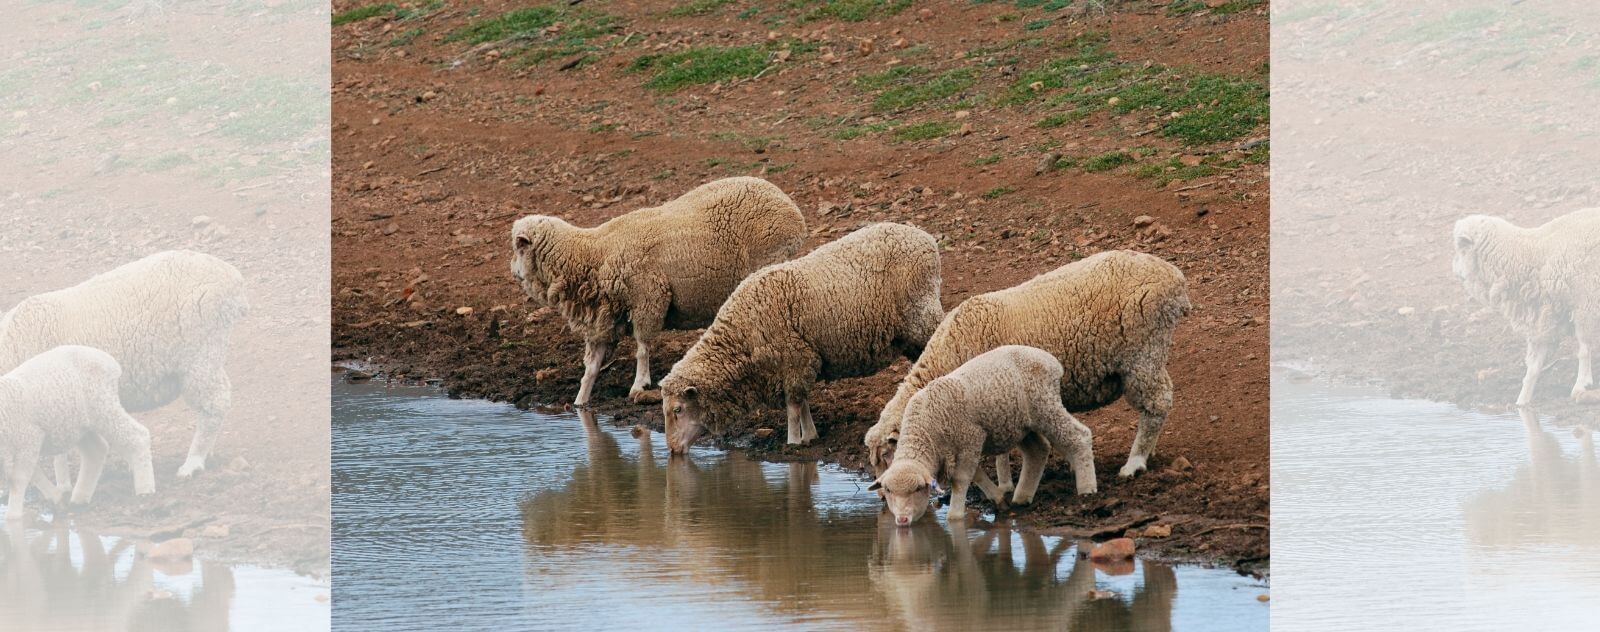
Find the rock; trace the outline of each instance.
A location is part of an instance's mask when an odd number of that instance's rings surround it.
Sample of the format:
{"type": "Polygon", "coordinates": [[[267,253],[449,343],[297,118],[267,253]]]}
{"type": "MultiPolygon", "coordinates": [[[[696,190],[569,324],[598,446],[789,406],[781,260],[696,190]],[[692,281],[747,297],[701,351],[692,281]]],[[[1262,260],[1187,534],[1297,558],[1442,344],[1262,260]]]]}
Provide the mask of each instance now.
{"type": "Polygon", "coordinates": [[[207,538],[225,538],[230,535],[231,529],[229,525],[221,524],[214,524],[205,526],[200,532],[200,536],[207,538]]]}
{"type": "Polygon", "coordinates": [[[437,97],[437,93],[430,90],[425,92],[420,96],[420,100],[425,101],[431,101],[437,97]]]}
{"type": "Polygon", "coordinates": [[[1172,532],[1172,526],[1163,524],[1156,524],[1146,527],[1143,531],[1143,536],[1147,538],[1163,538],[1170,537],[1172,532]]]}
{"type": "Polygon", "coordinates": [[[1403,306],[1405,307],[1401,307],[1397,310],[1397,314],[1403,316],[1408,316],[1416,313],[1416,308],[1408,306],[1403,306]]]}
{"type": "Polygon", "coordinates": [[[1118,538],[1096,545],[1090,554],[1090,560],[1097,562],[1113,562],[1133,558],[1135,551],[1135,542],[1129,538],[1118,538]]]}
{"type": "Polygon", "coordinates": [[[150,546],[146,551],[145,556],[150,559],[163,560],[179,560],[191,558],[194,552],[194,542],[187,538],[175,538],[150,546]]]}
{"type": "Polygon", "coordinates": [[[364,382],[372,379],[373,375],[367,372],[359,370],[352,370],[347,372],[345,376],[347,381],[354,383],[364,382]]]}
{"type": "Polygon", "coordinates": [[[1107,101],[1107,105],[1114,107],[1121,103],[1120,97],[1112,96],[1107,101]]]}
{"type": "Polygon", "coordinates": [[[1044,155],[1036,166],[1035,175],[1040,175],[1054,170],[1056,165],[1062,156],[1059,152],[1051,152],[1044,155]]]}
{"type": "Polygon", "coordinates": [[[396,223],[391,222],[385,226],[382,230],[382,234],[387,236],[395,233],[400,229],[396,223]]]}
{"type": "Polygon", "coordinates": [[[1256,599],[1260,602],[1264,603],[1270,601],[1270,596],[1267,594],[1259,594],[1256,599]]]}
{"type": "Polygon", "coordinates": [[[1133,225],[1137,228],[1141,228],[1149,226],[1155,223],[1155,219],[1151,216],[1147,215],[1140,215],[1133,220],[1133,225]]]}
{"type": "Polygon", "coordinates": [[[771,436],[776,431],[772,428],[760,428],[753,433],[759,438],[764,439],[771,436]]]}
{"type": "Polygon", "coordinates": [[[473,314],[475,310],[469,306],[463,306],[456,308],[455,312],[457,315],[466,316],[473,314]]]}
{"type": "Polygon", "coordinates": [[[1036,81],[1029,84],[1029,89],[1033,91],[1041,91],[1044,87],[1044,83],[1041,81],[1036,81]]]}
{"type": "Polygon", "coordinates": [[[971,114],[971,110],[959,110],[953,113],[954,118],[958,120],[968,118],[971,114]]]}
{"type": "Polygon", "coordinates": [[[1187,458],[1183,456],[1178,456],[1170,465],[1171,469],[1182,472],[1192,470],[1193,466],[1187,458]]]}
{"type": "Polygon", "coordinates": [[[192,228],[200,229],[205,227],[213,221],[211,217],[204,215],[199,215],[192,218],[191,223],[192,228]]]}
{"type": "Polygon", "coordinates": [[[558,374],[558,370],[554,367],[548,367],[546,368],[537,370],[534,375],[536,382],[541,382],[554,377],[558,374]]]}
{"type": "Polygon", "coordinates": [[[973,126],[969,123],[963,123],[958,130],[958,134],[962,136],[970,135],[973,131],[973,126]]]}

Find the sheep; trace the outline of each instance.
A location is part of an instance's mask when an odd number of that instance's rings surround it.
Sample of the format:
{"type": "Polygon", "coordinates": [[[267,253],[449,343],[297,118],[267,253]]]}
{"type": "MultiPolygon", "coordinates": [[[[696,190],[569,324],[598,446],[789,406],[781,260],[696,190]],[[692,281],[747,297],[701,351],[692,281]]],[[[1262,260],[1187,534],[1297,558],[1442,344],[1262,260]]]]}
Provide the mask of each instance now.
{"type": "Polygon", "coordinates": [[[708,325],[727,296],[745,276],[762,267],[792,258],[807,234],[804,219],[795,203],[775,185],[756,177],[735,177],[706,183],[663,205],[629,212],[593,228],[578,228],[557,217],[532,215],[517,220],[512,229],[512,274],[532,300],[558,310],[572,331],[585,338],[584,371],[575,405],[588,405],[596,380],[618,338],[630,324],[636,344],[636,372],[628,398],[640,402],[650,384],[649,343],[663,329],[696,329],[708,325]]]}
{"type": "Polygon", "coordinates": [[[1595,349],[1600,346],[1600,207],[1576,211],[1535,228],[1521,228],[1501,218],[1475,214],[1456,221],[1453,231],[1454,242],[1453,271],[1472,298],[1495,308],[1526,341],[1526,371],[1516,405],[1529,406],[1543,369],[1565,335],[1574,334],[1577,341],[1578,375],[1570,396],[1576,401],[1586,401],[1585,392],[1594,386],[1593,364],[1595,349]]]}
{"type": "MultiPolygon", "coordinates": [[[[75,447],[83,455],[80,473],[70,499],[74,504],[89,503],[96,487],[109,450],[127,461],[133,472],[135,492],[142,495],[155,491],[149,430],[130,417],[121,404],[118,383],[124,371],[107,352],[83,346],[68,345],[57,347],[29,359],[0,377],[0,455],[6,463],[10,481],[6,517],[9,523],[23,518],[23,501],[30,482],[40,481],[38,466],[40,457],[52,456],[75,447]]],[[[60,501],[52,486],[43,483],[39,486],[51,502],[60,501]]]]}
{"type": "Polygon", "coordinates": [[[935,238],[916,228],[893,223],[878,223],[859,229],[800,258],[764,268],[743,281],[719,311],[715,320],[661,383],[668,446],[674,454],[684,452],[713,422],[773,401],[779,391],[785,399],[789,444],[804,444],[818,437],[806,397],[816,381],[870,375],[890,365],[899,356],[915,359],[942,317],[940,263],[935,238]]]}
{"type": "MultiPolygon", "coordinates": [[[[1103,252],[1043,274],[1018,286],[968,298],[945,318],[864,439],[874,471],[880,475],[887,468],[907,401],[922,387],[979,354],[1002,345],[1021,344],[1047,350],[1063,363],[1062,396],[1068,411],[1081,412],[1103,407],[1123,396],[1141,414],[1136,436],[1119,477],[1131,477],[1144,470],[1173,403],[1172,382],[1165,367],[1177,323],[1191,308],[1184,275],[1176,267],[1152,255],[1123,250],[1103,252]]],[[[1003,490],[1010,483],[1009,460],[1003,455],[997,458],[1003,490]]]]}
{"type": "Polygon", "coordinates": [[[111,355],[122,367],[119,395],[124,409],[134,413],[157,409],[181,397],[199,414],[188,455],[176,474],[184,479],[203,469],[231,404],[231,385],[223,367],[231,328],[248,310],[243,278],[232,265],[209,255],[188,251],[167,251],[143,258],[92,278],[76,286],[27,298],[0,317],[0,372],[8,371],[35,355],[60,345],[77,344],[99,349],[111,355]]]}
{"type": "Polygon", "coordinates": [[[1024,463],[1010,503],[1021,505],[1031,504],[1052,446],[1064,452],[1075,476],[1077,494],[1096,492],[1091,431],[1069,413],[1062,404],[1059,385],[1065,372],[1061,363],[1048,352],[1029,346],[1005,345],[976,356],[952,372],[931,381],[907,401],[895,460],[867,489],[881,490],[898,525],[905,526],[920,518],[927,509],[930,493],[943,481],[950,483],[951,502],[947,520],[964,519],[967,487],[974,482],[993,499],[1001,493],[979,465],[984,454],[1001,454],[1020,447],[1024,463]]]}

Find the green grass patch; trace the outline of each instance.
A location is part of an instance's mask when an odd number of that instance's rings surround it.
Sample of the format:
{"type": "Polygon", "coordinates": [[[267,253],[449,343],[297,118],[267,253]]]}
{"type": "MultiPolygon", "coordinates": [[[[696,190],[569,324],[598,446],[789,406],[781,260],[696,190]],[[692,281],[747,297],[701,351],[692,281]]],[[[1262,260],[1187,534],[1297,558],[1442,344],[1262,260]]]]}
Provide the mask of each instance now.
{"type": "Polygon", "coordinates": [[[826,19],[835,19],[848,22],[860,22],[870,19],[891,16],[899,13],[910,6],[914,0],[791,0],[790,6],[800,11],[799,16],[800,21],[810,21],[826,19]]]}
{"type": "Polygon", "coordinates": [[[1030,31],[1035,31],[1044,29],[1051,25],[1053,20],[1047,19],[1041,19],[1039,20],[1034,20],[1029,22],[1024,25],[1024,29],[1030,31]]]}
{"type": "Polygon", "coordinates": [[[673,53],[645,55],[634,60],[628,68],[634,71],[652,73],[652,77],[645,82],[645,86],[660,91],[673,91],[689,85],[714,83],[758,74],[769,65],[769,53],[761,46],[722,47],[704,46],[673,53]]]}
{"type": "Polygon", "coordinates": [[[1126,152],[1120,151],[1113,151],[1091,157],[1083,161],[1082,167],[1085,172],[1102,172],[1111,170],[1130,163],[1134,161],[1133,156],[1126,152]]]}
{"type": "Polygon", "coordinates": [[[943,121],[930,121],[926,122],[905,125],[894,129],[891,137],[897,142],[903,142],[936,139],[946,136],[958,129],[956,124],[943,121]]]}
{"type": "Polygon", "coordinates": [[[903,110],[936,100],[949,98],[971,88],[976,82],[974,70],[968,68],[954,69],[930,77],[930,71],[919,65],[895,66],[883,72],[858,77],[854,82],[859,88],[876,93],[873,103],[873,109],[878,112],[903,110]]]}
{"type": "Polygon", "coordinates": [[[332,18],[332,26],[338,26],[368,19],[380,15],[393,13],[398,7],[390,2],[365,6],[335,14],[332,18]]]}
{"type": "Polygon", "coordinates": [[[425,30],[419,27],[406,30],[392,37],[389,42],[389,46],[394,47],[405,46],[413,43],[415,39],[423,34],[425,30]]]}
{"type": "MultiPolygon", "coordinates": [[[[1173,0],[1167,6],[1166,11],[1169,16],[1177,17],[1191,15],[1209,9],[1203,0],[1173,0]]],[[[1223,15],[1237,13],[1266,4],[1266,0],[1232,0],[1215,7],[1209,7],[1210,13],[1216,15],[1223,15]]]]}
{"type": "Polygon", "coordinates": [[[1036,123],[1036,127],[1045,128],[1055,128],[1064,126],[1073,122],[1082,120],[1090,115],[1092,111],[1084,108],[1079,108],[1070,111],[1054,113],[1045,117],[1036,123]]]}
{"type": "Polygon", "coordinates": [[[676,17],[708,15],[731,3],[734,0],[693,0],[678,4],[665,13],[669,16],[676,17]]]}
{"type": "Polygon", "coordinates": [[[1005,195],[1015,192],[1013,187],[1002,185],[985,192],[982,195],[983,198],[991,200],[996,199],[1005,195]]]}
{"type": "Polygon", "coordinates": [[[1003,155],[999,153],[995,153],[976,158],[970,163],[976,166],[983,166],[992,165],[998,163],[1003,159],[1003,155]]]}
{"type": "Polygon", "coordinates": [[[1165,187],[1172,181],[1192,179],[1211,176],[1217,174],[1217,168],[1208,161],[1203,161],[1197,165],[1185,165],[1177,158],[1172,158],[1165,161],[1149,163],[1140,166],[1134,170],[1135,177],[1142,179],[1154,179],[1158,187],[1165,187]]]}
{"type": "Polygon", "coordinates": [[[871,134],[879,133],[887,130],[893,127],[893,123],[883,122],[852,125],[841,128],[832,134],[833,138],[839,140],[850,140],[871,134]]]}
{"type": "Polygon", "coordinates": [[[616,32],[621,28],[620,21],[613,16],[580,7],[570,7],[562,5],[548,5],[516,10],[477,21],[447,34],[443,41],[475,44],[508,41],[509,57],[517,57],[521,64],[537,64],[553,58],[565,57],[599,50],[590,40],[616,32]],[[548,29],[559,23],[560,29],[548,29]]]}

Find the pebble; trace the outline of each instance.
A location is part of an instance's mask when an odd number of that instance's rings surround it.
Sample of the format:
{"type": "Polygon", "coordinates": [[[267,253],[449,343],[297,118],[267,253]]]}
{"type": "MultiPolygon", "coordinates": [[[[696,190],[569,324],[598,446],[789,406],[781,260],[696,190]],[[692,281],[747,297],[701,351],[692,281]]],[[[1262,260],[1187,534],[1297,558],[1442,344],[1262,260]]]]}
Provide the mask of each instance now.
{"type": "Polygon", "coordinates": [[[1131,559],[1135,552],[1135,542],[1129,538],[1118,538],[1096,545],[1090,554],[1090,560],[1098,562],[1107,562],[1131,559]]]}

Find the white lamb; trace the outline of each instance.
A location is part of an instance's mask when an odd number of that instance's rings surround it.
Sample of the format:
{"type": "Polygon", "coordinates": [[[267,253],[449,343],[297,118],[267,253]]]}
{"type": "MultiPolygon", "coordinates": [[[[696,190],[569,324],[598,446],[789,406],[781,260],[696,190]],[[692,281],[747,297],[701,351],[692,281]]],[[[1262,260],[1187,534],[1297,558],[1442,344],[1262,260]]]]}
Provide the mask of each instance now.
{"type": "Polygon", "coordinates": [[[1065,454],[1075,476],[1077,493],[1085,494],[1097,491],[1090,430],[1065,410],[1058,387],[1064,374],[1063,365],[1050,353],[1030,346],[1006,345],[978,355],[955,370],[926,384],[905,406],[895,460],[868,489],[881,490],[898,525],[909,525],[927,511],[931,491],[942,481],[951,483],[951,502],[947,520],[964,519],[967,488],[975,481],[990,498],[998,498],[1001,492],[979,465],[983,456],[1001,454],[1020,447],[1024,463],[1010,502],[1020,505],[1031,504],[1052,446],[1065,454]]]}
{"type": "Polygon", "coordinates": [[[806,236],[804,218],[792,200],[775,185],[755,177],[720,179],[700,186],[671,201],[618,216],[594,228],[578,228],[557,217],[531,215],[517,220],[512,229],[511,271],[529,297],[558,311],[585,341],[584,372],[574,404],[588,405],[596,381],[618,338],[630,330],[636,342],[636,371],[629,397],[638,402],[650,384],[649,345],[662,330],[696,329],[709,324],[726,298],[747,275],[763,266],[790,259],[806,236]]]}
{"type": "Polygon", "coordinates": [[[1520,406],[1530,405],[1541,374],[1563,338],[1574,333],[1577,340],[1578,375],[1570,395],[1574,400],[1585,401],[1585,391],[1594,386],[1593,365],[1595,348],[1600,345],[1600,207],[1577,211],[1535,228],[1520,228],[1501,218],[1479,215],[1464,217],[1455,223],[1453,270],[1473,298],[1496,308],[1527,341],[1525,377],[1516,403],[1520,406]]]}
{"type": "Polygon", "coordinates": [[[230,330],[247,309],[242,276],[233,266],[212,256],[188,251],[171,251],[151,255],[92,278],[76,286],[27,298],[0,317],[0,372],[8,371],[40,353],[61,345],[84,345],[110,354],[123,367],[119,390],[122,406],[132,413],[156,409],[181,397],[199,414],[195,434],[178,476],[185,479],[203,468],[231,403],[231,387],[223,366],[230,330]]]}
{"type": "Polygon", "coordinates": [[[89,502],[96,488],[109,450],[128,462],[133,474],[136,494],[152,494],[154,486],[149,432],[123,410],[117,390],[122,369],[108,353],[83,346],[60,346],[29,359],[0,378],[0,457],[8,472],[10,496],[6,513],[8,523],[22,519],[24,509],[23,502],[30,481],[40,483],[40,488],[52,503],[59,501],[56,491],[39,473],[39,458],[55,455],[76,447],[83,460],[71,500],[75,505],[89,502]]]}

